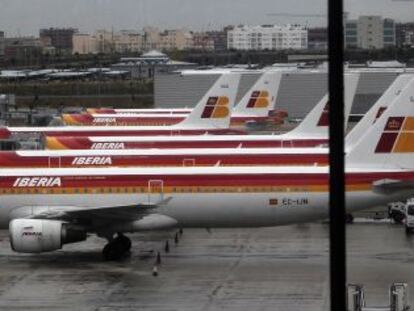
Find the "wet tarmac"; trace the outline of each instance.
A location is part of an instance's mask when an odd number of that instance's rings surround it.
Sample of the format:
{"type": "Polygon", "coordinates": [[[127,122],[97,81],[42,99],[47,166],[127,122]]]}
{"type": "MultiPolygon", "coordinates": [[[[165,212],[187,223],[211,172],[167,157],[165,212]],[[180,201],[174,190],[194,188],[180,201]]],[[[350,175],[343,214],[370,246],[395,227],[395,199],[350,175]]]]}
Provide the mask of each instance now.
{"type": "MultiPolygon", "coordinates": [[[[120,262],[103,262],[100,251],[106,242],[93,236],[86,242],[68,245],[58,252],[38,255],[22,255],[11,252],[6,231],[0,231],[0,310],[123,310],[285,310],[329,310],[328,228],[327,224],[307,224],[282,227],[260,229],[214,230],[210,233],[204,230],[185,230],[177,246],[171,238],[170,251],[167,255],[164,250],[164,242],[172,233],[149,233],[132,235],[133,248],[130,256],[120,262]],[[151,275],[156,253],[159,249],[163,254],[158,277],[151,275]]],[[[386,305],[388,298],[388,286],[395,281],[402,281],[414,286],[414,237],[406,237],[403,227],[387,223],[358,223],[348,226],[348,279],[350,283],[363,283],[366,289],[366,299],[369,305],[386,305]]]]}

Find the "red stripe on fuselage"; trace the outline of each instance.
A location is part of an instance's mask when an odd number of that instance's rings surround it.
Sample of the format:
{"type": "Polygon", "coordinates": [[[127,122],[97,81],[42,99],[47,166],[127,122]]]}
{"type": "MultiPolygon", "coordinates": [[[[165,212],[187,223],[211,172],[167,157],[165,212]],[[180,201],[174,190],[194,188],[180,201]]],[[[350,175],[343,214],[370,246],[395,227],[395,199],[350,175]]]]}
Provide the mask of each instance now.
{"type": "Polygon", "coordinates": [[[118,114],[114,114],[114,116],[109,117],[105,117],[93,116],[89,114],[72,114],[68,116],[74,120],[76,125],[83,126],[99,126],[103,125],[120,126],[126,125],[135,126],[158,126],[173,125],[178,123],[184,120],[184,117],[171,116],[167,115],[154,117],[155,116],[146,116],[126,117],[118,114]]]}
{"type": "MultiPolygon", "coordinates": [[[[110,117],[105,117],[93,116],[90,114],[71,114],[67,116],[74,120],[68,125],[89,126],[99,126],[103,125],[114,126],[160,126],[173,125],[177,124],[185,119],[185,117],[179,116],[158,114],[161,116],[135,116],[137,117],[130,116],[126,117],[121,114],[115,114],[110,117]]],[[[243,125],[247,122],[251,122],[264,123],[274,121],[265,116],[233,116],[229,119],[232,125],[243,125]]]]}
{"type": "Polygon", "coordinates": [[[159,110],[148,108],[150,109],[145,109],[145,108],[138,110],[120,109],[100,108],[94,109],[96,108],[88,108],[90,109],[88,110],[94,114],[116,114],[118,115],[135,113],[140,114],[158,114],[162,115],[177,114],[189,114],[191,111],[191,109],[167,109],[159,110]]]}
{"type": "Polygon", "coordinates": [[[10,131],[14,134],[25,133],[36,133],[43,134],[47,136],[71,136],[75,137],[94,136],[167,136],[200,135],[208,134],[217,135],[242,135],[247,133],[245,131],[233,129],[176,129],[178,130],[165,129],[147,130],[131,129],[114,130],[111,126],[104,130],[94,130],[92,126],[90,129],[82,129],[79,126],[79,130],[74,129],[65,131],[65,127],[62,127],[62,131],[51,131],[46,128],[43,130],[37,130],[35,129],[31,131],[29,127],[22,131],[13,131],[12,127],[10,131]]]}
{"type": "Polygon", "coordinates": [[[236,154],[216,155],[212,154],[208,155],[202,155],[180,154],[172,156],[168,155],[98,155],[65,156],[67,155],[53,157],[43,156],[21,156],[14,152],[7,152],[0,152],[0,168],[13,167],[46,167],[88,167],[111,166],[187,166],[191,165],[204,166],[215,166],[218,162],[222,166],[253,165],[267,165],[271,166],[292,165],[312,165],[316,163],[322,165],[327,164],[327,155],[319,154],[246,154],[240,155],[236,154]]]}
{"type": "MultiPolygon", "coordinates": [[[[52,177],[60,177],[60,187],[81,187],[85,188],[100,187],[148,187],[149,180],[162,180],[164,187],[198,187],[209,186],[214,187],[227,186],[232,187],[269,186],[282,187],[288,185],[302,188],[308,186],[327,186],[329,174],[305,173],[273,173],[251,174],[239,174],[235,172],[231,174],[192,174],[188,175],[166,174],[148,174],[136,175],[132,174],[110,175],[76,175],[54,176],[52,177]]],[[[402,181],[410,181],[414,180],[414,172],[381,172],[359,173],[346,173],[346,186],[371,184],[375,181],[386,179],[394,179],[402,181]]],[[[0,188],[12,188],[15,183],[17,178],[23,178],[20,176],[5,176],[0,179],[0,188]]],[[[39,176],[33,174],[26,177],[30,178],[39,176]]]]}
{"type": "Polygon", "coordinates": [[[188,148],[260,148],[299,147],[315,147],[327,143],[327,139],[297,139],[287,140],[267,139],[251,141],[247,140],[239,139],[220,141],[209,140],[191,141],[156,141],[142,142],[138,141],[130,142],[92,142],[88,137],[56,137],[57,140],[68,149],[137,149],[160,148],[165,149],[188,148]],[[119,148],[120,145],[124,148],[119,148]]]}

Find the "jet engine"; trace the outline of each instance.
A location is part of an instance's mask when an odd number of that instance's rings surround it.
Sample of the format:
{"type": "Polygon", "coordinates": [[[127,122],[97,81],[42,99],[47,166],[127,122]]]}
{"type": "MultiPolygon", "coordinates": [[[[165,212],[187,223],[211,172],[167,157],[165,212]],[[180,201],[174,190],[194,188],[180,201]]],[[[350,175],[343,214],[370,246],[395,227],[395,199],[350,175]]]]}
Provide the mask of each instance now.
{"type": "Polygon", "coordinates": [[[59,249],[65,244],[83,241],[86,239],[86,231],[78,227],[68,223],[52,220],[26,219],[15,219],[10,222],[9,227],[10,241],[12,249],[17,252],[26,253],[38,253],[52,251],[59,249]]]}

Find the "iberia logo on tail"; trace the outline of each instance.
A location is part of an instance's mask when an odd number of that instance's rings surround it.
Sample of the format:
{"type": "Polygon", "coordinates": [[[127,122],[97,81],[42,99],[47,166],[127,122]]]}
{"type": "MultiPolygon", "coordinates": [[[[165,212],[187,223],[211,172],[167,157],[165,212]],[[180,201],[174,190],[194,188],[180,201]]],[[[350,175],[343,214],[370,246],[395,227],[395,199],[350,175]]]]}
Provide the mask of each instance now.
{"type": "Polygon", "coordinates": [[[209,97],[207,101],[207,103],[202,113],[201,118],[204,119],[209,119],[211,118],[216,119],[220,119],[228,117],[230,113],[229,107],[228,107],[230,102],[228,97],[224,96],[219,96],[221,97],[209,97]]]}
{"type": "Polygon", "coordinates": [[[403,153],[414,152],[414,117],[389,117],[385,126],[384,130],[378,143],[375,150],[375,153],[403,153]]]}
{"type": "Polygon", "coordinates": [[[253,91],[249,100],[248,105],[247,103],[247,108],[266,108],[268,107],[270,102],[269,99],[269,92],[265,90],[261,90],[263,91],[253,91]]]}

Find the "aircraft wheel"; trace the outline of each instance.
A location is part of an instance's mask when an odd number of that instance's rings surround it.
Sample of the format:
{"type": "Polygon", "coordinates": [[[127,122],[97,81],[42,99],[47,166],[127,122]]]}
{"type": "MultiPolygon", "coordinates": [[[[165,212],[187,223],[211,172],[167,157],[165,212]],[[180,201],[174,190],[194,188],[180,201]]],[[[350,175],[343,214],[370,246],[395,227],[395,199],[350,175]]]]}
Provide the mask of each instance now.
{"type": "Polygon", "coordinates": [[[102,252],[105,259],[109,261],[122,259],[126,253],[128,253],[131,247],[131,242],[129,238],[123,235],[118,235],[117,237],[107,244],[105,246],[102,252]]]}
{"type": "Polygon", "coordinates": [[[118,238],[118,241],[122,246],[125,252],[131,251],[130,250],[132,245],[131,240],[127,237],[121,234],[118,234],[117,238],[114,239],[117,240],[118,238]]]}
{"type": "Polygon", "coordinates": [[[391,217],[394,221],[394,222],[398,224],[402,224],[405,218],[405,215],[401,213],[397,212],[393,212],[392,214],[391,212],[391,217]]]}
{"type": "Polygon", "coordinates": [[[345,222],[348,224],[352,224],[354,222],[354,218],[352,214],[346,214],[345,222]]]}

